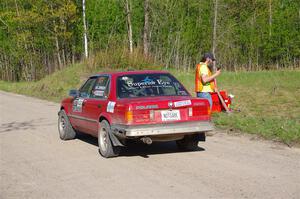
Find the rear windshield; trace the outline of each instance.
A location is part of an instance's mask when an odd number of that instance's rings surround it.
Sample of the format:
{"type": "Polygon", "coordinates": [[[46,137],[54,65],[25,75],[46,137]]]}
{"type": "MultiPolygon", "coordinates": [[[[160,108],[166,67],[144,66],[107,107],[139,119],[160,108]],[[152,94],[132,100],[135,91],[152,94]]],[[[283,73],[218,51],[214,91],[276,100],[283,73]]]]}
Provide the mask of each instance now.
{"type": "Polygon", "coordinates": [[[117,94],[119,98],[132,98],[140,97],[163,96],[188,96],[189,94],[179,81],[169,74],[135,74],[133,75],[126,75],[118,77],[117,82],[117,94]]]}

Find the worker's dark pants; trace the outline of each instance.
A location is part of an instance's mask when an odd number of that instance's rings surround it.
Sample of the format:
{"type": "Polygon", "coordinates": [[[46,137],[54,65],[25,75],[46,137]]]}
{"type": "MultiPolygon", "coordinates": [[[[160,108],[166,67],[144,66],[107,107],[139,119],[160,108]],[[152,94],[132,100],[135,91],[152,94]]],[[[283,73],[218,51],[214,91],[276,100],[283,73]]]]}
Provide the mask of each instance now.
{"type": "Polygon", "coordinates": [[[210,93],[208,92],[197,92],[197,97],[207,99],[209,101],[210,107],[211,109],[212,107],[212,98],[210,93]]]}

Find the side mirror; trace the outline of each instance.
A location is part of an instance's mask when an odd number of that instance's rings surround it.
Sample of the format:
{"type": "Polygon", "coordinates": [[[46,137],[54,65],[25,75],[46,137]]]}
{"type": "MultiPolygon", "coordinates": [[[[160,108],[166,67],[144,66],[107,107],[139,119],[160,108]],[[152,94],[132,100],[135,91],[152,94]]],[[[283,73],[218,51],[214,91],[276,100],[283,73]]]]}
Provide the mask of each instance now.
{"type": "Polygon", "coordinates": [[[79,96],[79,91],[75,89],[73,89],[69,91],[69,96],[74,97],[75,98],[79,96]]]}

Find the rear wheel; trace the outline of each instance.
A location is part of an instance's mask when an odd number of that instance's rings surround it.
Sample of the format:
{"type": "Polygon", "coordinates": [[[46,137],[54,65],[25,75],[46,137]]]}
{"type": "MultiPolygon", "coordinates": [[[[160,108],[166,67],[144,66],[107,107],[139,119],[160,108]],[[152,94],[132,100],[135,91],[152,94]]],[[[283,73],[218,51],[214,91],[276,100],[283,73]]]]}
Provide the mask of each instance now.
{"type": "Polygon", "coordinates": [[[118,156],[120,152],[120,147],[114,146],[113,145],[109,135],[111,130],[109,123],[105,120],[104,120],[100,122],[100,126],[98,130],[98,140],[99,152],[102,156],[106,158],[118,156]]]}
{"type": "Polygon", "coordinates": [[[67,140],[74,139],[76,137],[76,133],[73,128],[64,110],[62,110],[59,112],[58,125],[58,129],[60,137],[63,140],[67,140]]]}
{"type": "Polygon", "coordinates": [[[198,149],[198,144],[199,140],[196,135],[188,135],[186,136],[182,139],[181,140],[177,140],[176,142],[178,149],[185,151],[187,150],[190,151],[198,149]]]}

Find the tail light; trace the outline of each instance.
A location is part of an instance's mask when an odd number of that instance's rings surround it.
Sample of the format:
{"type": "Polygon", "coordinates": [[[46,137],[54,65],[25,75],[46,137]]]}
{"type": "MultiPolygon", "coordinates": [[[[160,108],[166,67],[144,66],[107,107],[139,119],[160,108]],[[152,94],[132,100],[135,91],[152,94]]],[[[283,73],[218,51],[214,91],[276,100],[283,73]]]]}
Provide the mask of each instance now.
{"type": "Polygon", "coordinates": [[[207,108],[207,114],[210,115],[211,115],[211,109],[209,105],[207,108]]]}
{"type": "Polygon", "coordinates": [[[127,123],[131,123],[133,120],[133,114],[132,110],[127,110],[125,113],[125,120],[127,123]]]}
{"type": "Polygon", "coordinates": [[[190,109],[189,107],[188,113],[190,117],[192,112],[192,116],[208,115],[211,115],[211,109],[209,105],[208,104],[204,106],[195,106],[192,108],[190,109]]]}

